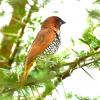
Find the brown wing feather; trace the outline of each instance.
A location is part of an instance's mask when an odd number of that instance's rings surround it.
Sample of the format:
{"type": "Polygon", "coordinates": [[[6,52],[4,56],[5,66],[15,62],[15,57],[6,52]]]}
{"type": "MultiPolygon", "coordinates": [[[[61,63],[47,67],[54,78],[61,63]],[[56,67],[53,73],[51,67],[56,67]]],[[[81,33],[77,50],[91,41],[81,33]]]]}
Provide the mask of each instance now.
{"type": "Polygon", "coordinates": [[[30,49],[29,50],[28,54],[27,55],[26,61],[25,62],[25,66],[29,67],[27,66],[30,65],[36,57],[44,51],[50,44],[54,39],[56,36],[55,32],[53,30],[46,28],[42,28],[44,29],[41,29],[36,37],[36,38],[33,43],[30,49]]]}

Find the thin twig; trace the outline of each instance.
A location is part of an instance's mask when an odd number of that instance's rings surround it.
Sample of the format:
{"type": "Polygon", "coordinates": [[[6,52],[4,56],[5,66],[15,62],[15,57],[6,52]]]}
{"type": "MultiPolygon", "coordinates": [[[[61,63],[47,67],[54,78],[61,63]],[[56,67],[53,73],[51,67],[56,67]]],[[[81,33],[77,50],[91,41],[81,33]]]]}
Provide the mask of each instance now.
{"type": "Polygon", "coordinates": [[[97,59],[92,61],[88,63],[86,63],[80,66],[81,67],[83,67],[96,62],[100,60],[100,58],[97,59]]]}
{"type": "MultiPolygon", "coordinates": [[[[73,62],[65,63],[64,63],[60,66],[67,66],[76,64],[77,65],[81,62],[90,57],[97,54],[100,54],[100,51],[98,51],[94,53],[90,53],[85,56],[75,59],[73,62]]],[[[84,65],[83,64],[83,66],[84,66],[84,65]]]]}
{"type": "Polygon", "coordinates": [[[23,94],[23,95],[25,98],[25,100],[28,100],[27,96],[24,94],[23,90],[21,90],[23,94]]]}
{"type": "Polygon", "coordinates": [[[95,80],[91,74],[82,67],[81,67],[87,75],[88,75],[94,80],[95,80]]]}
{"type": "Polygon", "coordinates": [[[36,90],[39,96],[39,99],[42,100],[41,94],[39,92],[37,86],[34,86],[34,87],[36,90]]]}
{"type": "Polygon", "coordinates": [[[35,98],[34,92],[33,91],[33,87],[31,85],[30,88],[32,92],[33,98],[35,98]]]}

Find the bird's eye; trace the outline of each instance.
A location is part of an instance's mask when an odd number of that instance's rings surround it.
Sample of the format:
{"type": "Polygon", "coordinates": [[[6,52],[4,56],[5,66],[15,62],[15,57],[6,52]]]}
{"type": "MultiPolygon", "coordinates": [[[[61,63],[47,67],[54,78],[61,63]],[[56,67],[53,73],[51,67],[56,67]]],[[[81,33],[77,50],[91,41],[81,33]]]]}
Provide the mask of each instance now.
{"type": "Polygon", "coordinates": [[[65,24],[61,21],[59,22],[60,26],[63,24],[65,24]]]}
{"type": "Polygon", "coordinates": [[[60,25],[61,27],[62,23],[60,20],[60,25]]]}

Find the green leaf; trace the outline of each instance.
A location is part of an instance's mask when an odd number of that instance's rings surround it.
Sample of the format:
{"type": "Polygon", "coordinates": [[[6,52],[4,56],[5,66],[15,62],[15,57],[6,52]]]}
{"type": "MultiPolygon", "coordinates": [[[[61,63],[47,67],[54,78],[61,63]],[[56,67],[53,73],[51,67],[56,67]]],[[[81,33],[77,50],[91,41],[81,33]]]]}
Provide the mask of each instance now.
{"type": "Polygon", "coordinates": [[[95,10],[88,11],[90,17],[98,19],[99,17],[100,19],[100,10],[99,9],[95,9],[95,10]]]}
{"type": "Polygon", "coordinates": [[[93,31],[93,29],[94,28],[90,27],[86,29],[82,36],[82,39],[80,39],[82,42],[88,45],[90,45],[88,46],[92,49],[97,49],[95,48],[100,47],[100,40],[99,40],[94,36],[93,31]]]}

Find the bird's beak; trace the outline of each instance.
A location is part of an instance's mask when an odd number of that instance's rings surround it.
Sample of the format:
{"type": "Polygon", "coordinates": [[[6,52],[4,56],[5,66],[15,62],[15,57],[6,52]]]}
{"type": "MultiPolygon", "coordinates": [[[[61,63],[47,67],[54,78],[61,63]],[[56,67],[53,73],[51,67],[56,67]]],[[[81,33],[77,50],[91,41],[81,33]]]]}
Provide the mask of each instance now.
{"type": "Polygon", "coordinates": [[[61,25],[67,23],[65,21],[61,20],[60,23],[60,27],[61,25]]]}
{"type": "Polygon", "coordinates": [[[62,20],[62,24],[65,24],[66,22],[62,20]]]}

